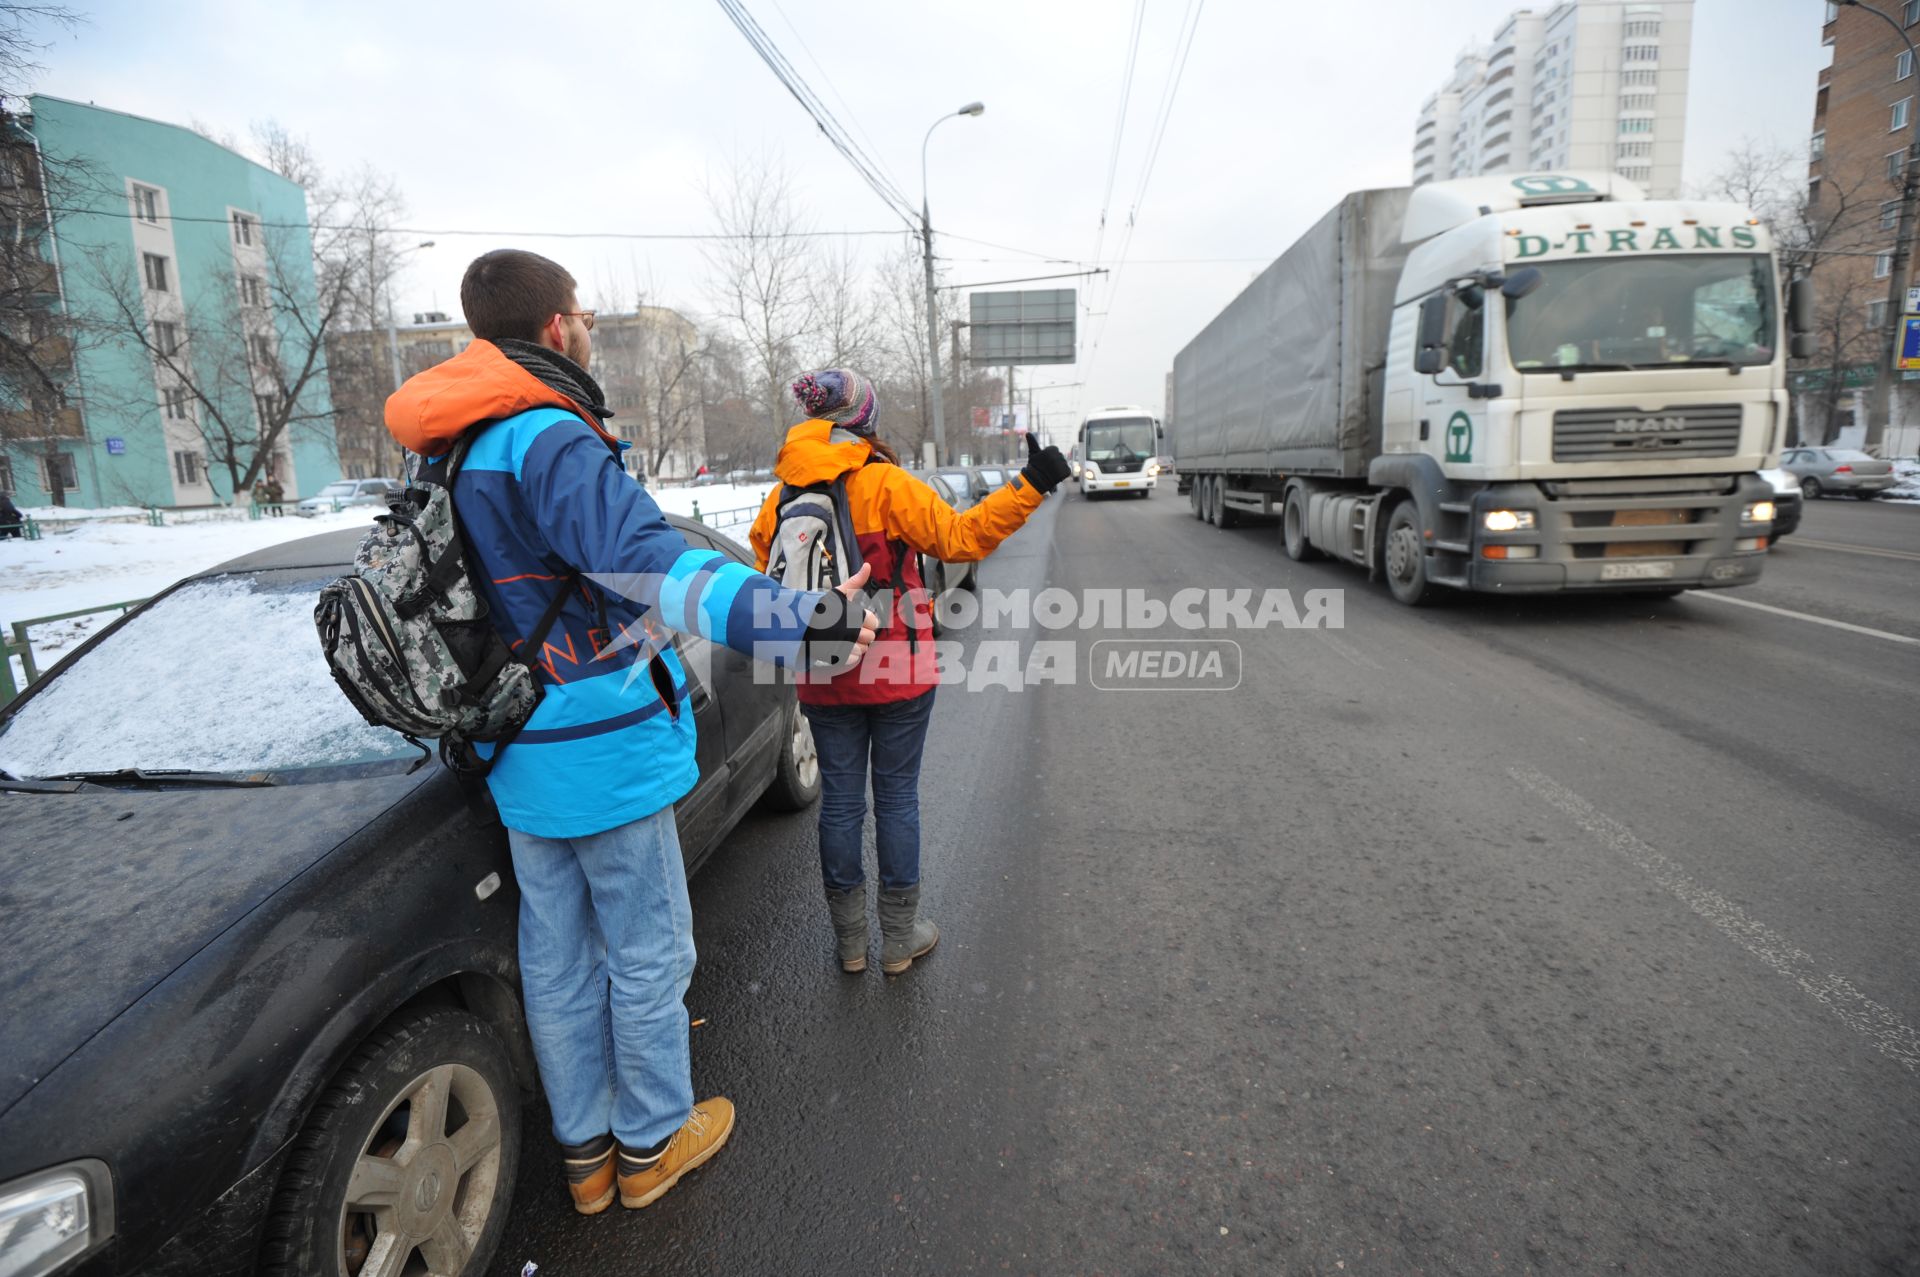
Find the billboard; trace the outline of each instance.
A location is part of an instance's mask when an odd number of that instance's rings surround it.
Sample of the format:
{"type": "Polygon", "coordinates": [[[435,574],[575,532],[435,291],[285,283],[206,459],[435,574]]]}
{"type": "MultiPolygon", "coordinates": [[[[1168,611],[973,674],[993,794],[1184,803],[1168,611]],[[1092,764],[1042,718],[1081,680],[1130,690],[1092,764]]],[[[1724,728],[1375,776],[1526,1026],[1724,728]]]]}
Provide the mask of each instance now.
{"type": "Polygon", "coordinates": [[[1902,320],[1898,366],[1901,371],[1920,370],[1920,315],[1909,314],[1904,316],[1902,320]]]}
{"type": "Polygon", "coordinates": [[[998,366],[1073,363],[1076,359],[1077,329],[1077,289],[1035,289],[991,292],[974,292],[969,295],[971,336],[970,361],[975,365],[998,366]]]}
{"type": "Polygon", "coordinates": [[[1016,403],[1012,405],[1001,404],[988,407],[975,407],[972,411],[972,423],[975,433],[982,435],[1002,435],[1010,432],[1015,435],[1024,435],[1029,431],[1031,404],[1025,403],[1016,403]]]}

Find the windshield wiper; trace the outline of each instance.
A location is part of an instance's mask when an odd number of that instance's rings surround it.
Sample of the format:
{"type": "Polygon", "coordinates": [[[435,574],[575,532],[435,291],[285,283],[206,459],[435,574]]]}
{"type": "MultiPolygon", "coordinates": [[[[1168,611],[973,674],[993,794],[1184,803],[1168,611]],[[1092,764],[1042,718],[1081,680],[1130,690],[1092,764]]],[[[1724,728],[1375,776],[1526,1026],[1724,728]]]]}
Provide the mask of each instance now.
{"type": "Polygon", "coordinates": [[[184,769],[158,769],[124,768],[114,770],[70,772],[32,778],[41,781],[69,781],[101,785],[117,785],[158,788],[170,786],[220,787],[269,787],[278,783],[270,774],[263,772],[219,772],[184,769]]]}

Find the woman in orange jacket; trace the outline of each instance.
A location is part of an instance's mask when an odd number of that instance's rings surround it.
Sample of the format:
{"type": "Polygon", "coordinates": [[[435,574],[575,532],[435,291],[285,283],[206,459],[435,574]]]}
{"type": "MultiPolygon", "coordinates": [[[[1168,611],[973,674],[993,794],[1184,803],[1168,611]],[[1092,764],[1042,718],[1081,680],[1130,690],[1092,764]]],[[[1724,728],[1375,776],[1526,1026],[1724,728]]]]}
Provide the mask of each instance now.
{"type": "MultiPolygon", "coordinates": [[[[894,451],[876,436],[878,402],[868,380],[849,369],[809,372],[793,383],[792,393],[809,418],[790,429],[774,467],[777,478],[791,488],[828,483],[843,476],[851,525],[875,588],[897,587],[901,596],[862,665],[833,676],[803,674],[796,692],[814,736],[822,778],[819,837],[824,886],[843,970],[864,971],[869,944],[862,845],[868,775],[871,770],[880,882],[878,902],[884,973],[899,974],[935,946],[939,929],[918,911],[920,893],[918,779],[937,678],[930,614],[918,564],[921,554],[949,563],[982,560],[1018,528],[1071,471],[1057,447],[1040,448],[1029,435],[1029,460],[1018,476],[964,513],[957,513],[931,487],[902,468],[894,451]]],[[[752,546],[764,571],[774,539],[783,489],[771,492],[751,531],[752,546]]]]}

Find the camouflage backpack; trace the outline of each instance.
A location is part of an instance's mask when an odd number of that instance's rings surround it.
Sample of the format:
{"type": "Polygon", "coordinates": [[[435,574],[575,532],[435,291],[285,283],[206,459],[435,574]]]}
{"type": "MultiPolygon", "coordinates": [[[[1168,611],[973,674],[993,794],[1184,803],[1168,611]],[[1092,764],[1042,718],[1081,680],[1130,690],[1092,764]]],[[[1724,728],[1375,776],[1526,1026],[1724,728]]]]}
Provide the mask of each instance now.
{"type": "MultiPolygon", "coordinates": [[[[517,657],[491,623],[488,607],[468,577],[464,549],[451,498],[453,482],[473,436],[470,431],[449,454],[424,464],[358,547],[354,571],[323,588],[314,614],[322,648],[336,683],[368,722],[408,736],[438,738],[442,761],[461,775],[484,776],[540,703],[543,692],[535,664],[517,657]],[[482,759],[472,747],[477,741],[496,744],[492,759],[482,759]]],[[[528,653],[538,653],[579,577],[570,574],[523,647],[528,653]]]]}

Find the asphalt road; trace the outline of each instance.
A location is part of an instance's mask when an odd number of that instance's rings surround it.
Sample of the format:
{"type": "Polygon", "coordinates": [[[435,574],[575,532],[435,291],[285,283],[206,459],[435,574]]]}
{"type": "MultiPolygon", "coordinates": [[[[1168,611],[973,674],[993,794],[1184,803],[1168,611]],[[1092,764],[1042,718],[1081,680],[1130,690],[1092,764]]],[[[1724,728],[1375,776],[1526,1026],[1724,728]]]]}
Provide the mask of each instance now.
{"type": "Polygon", "coordinates": [[[700,966],[691,991],[696,1088],[738,1102],[741,1126],[719,1158],[646,1211],[573,1216],[541,1111],[531,1112],[518,1200],[494,1273],[777,1273],[1920,1273],[1920,785],[1920,508],[1817,501],[1753,588],[1674,600],[1460,599],[1431,610],[1402,609],[1357,569],[1286,561],[1271,525],[1219,531],[1165,489],[1149,501],[1054,500],[983,569],[988,587],[1289,589],[1343,590],[1342,629],[1212,630],[1238,643],[1244,665],[1235,689],[1152,694],[1091,687],[1092,643],[1122,631],[1072,632],[1079,649],[1079,685],[940,693],[923,785],[926,897],[944,940],[905,977],[843,976],[832,962],[809,817],[752,817],[693,884],[700,966]]]}

